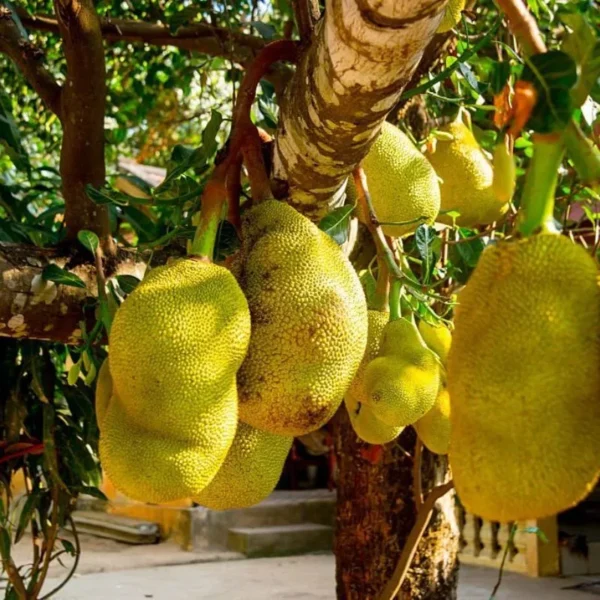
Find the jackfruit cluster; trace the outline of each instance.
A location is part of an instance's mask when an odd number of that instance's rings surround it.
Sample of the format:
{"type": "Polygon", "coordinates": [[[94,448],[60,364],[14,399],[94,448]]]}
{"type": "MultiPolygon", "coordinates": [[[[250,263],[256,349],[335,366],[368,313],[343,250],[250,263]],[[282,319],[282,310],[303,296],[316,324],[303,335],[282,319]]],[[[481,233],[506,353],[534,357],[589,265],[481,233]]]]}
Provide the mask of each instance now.
{"type": "Polygon", "coordinates": [[[455,329],[448,359],[448,386],[452,403],[450,458],[456,488],[462,503],[469,512],[489,520],[503,522],[542,518],[568,509],[585,497],[596,486],[600,472],[600,293],[597,265],[585,249],[556,234],[541,234],[526,239],[498,243],[485,249],[464,290],[460,292],[454,321],[455,329]]]}
{"type": "MultiPolygon", "coordinates": [[[[494,168],[475,138],[471,130],[459,115],[454,121],[439,130],[448,136],[441,136],[436,141],[434,149],[425,154],[441,180],[441,213],[437,220],[442,223],[453,224],[452,216],[444,213],[451,211],[460,214],[454,219],[457,225],[467,227],[489,224],[500,219],[508,210],[510,198],[503,191],[500,200],[495,190],[503,187],[497,182],[494,187],[494,168]]],[[[503,162],[503,167],[507,167],[508,163],[503,162]]]]}
{"type": "MultiPolygon", "coordinates": [[[[376,216],[385,234],[392,237],[400,237],[413,233],[422,224],[432,224],[437,217],[440,207],[440,188],[436,174],[430,163],[403,132],[389,122],[384,122],[379,134],[362,163],[376,216]]],[[[353,184],[349,182],[350,190],[353,184]]]]}
{"type": "Polygon", "coordinates": [[[295,436],[311,432],[321,427],[333,416],[357,370],[366,345],[368,323],[365,297],[357,274],[336,243],[326,234],[288,205],[275,201],[265,201],[245,214],[242,227],[243,240],[240,254],[234,268],[248,301],[252,322],[252,334],[247,355],[238,373],[240,419],[249,425],[278,435],[295,436]]]}
{"type": "MultiPolygon", "coordinates": [[[[112,378],[112,394],[106,407],[100,410],[100,455],[104,469],[117,489],[134,499],[149,502],[164,502],[198,495],[213,478],[223,463],[234,438],[237,425],[237,395],[235,375],[246,353],[250,336],[250,316],[246,300],[232,274],[225,268],[199,260],[186,258],[153,270],[122,304],[116,314],[110,335],[109,371],[112,378]]],[[[108,390],[106,371],[98,392],[98,403],[101,407],[108,390]]]]}

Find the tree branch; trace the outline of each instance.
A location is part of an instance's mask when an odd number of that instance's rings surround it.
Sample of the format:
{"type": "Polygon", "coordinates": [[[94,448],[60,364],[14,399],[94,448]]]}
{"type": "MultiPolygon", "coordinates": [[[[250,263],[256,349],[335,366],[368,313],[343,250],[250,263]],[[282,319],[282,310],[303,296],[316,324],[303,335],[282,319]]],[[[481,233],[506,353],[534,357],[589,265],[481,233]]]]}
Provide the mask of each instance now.
{"type": "Polygon", "coordinates": [[[318,3],[314,0],[292,0],[292,4],[300,38],[302,42],[307,42],[310,38],[315,25],[319,17],[319,8],[318,3]]]}
{"type": "MultiPolygon", "coordinates": [[[[258,37],[202,23],[181,27],[173,34],[168,27],[158,24],[139,21],[118,19],[102,19],[100,25],[103,37],[107,42],[114,43],[120,42],[143,43],[160,46],[172,46],[212,56],[225,57],[236,63],[245,66],[251,63],[266,42],[258,37]]],[[[43,15],[33,17],[21,8],[18,12],[23,24],[28,28],[51,32],[58,32],[59,28],[58,22],[55,18],[43,15]]],[[[282,92],[291,75],[290,70],[282,65],[273,65],[264,77],[273,84],[278,92],[282,92]]]]}
{"type": "Polygon", "coordinates": [[[104,141],[104,123],[106,99],[106,80],[104,53],[100,24],[92,0],[55,0],[54,3],[67,64],[67,76],[61,99],[61,109],[63,132],[60,166],[63,196],[65,201],[65,222],[68,240],[75,240],[79,231],[83,229],[93,230],[99,237],[105,254],[114,254],[114,245],[110,233],[110,224],[106,207],[97,206],[87,195],[85,187],[89,184],[100,188],[105,182],[104,141]]]}
{"type": "Polygon", "coordinates": [[[15,64],[51,111],[58,115],[60,111],[60,104],[61,88],[55,80],[53,76],[45,67],[42,61],[43,53],[25,37],[21,33],[17,24],[13,18],[12,11],[0,2],[0,52],[7,55],[15,64]]]}
{"type": "Polygon", "coordinates": [[[443,15],[446,0],[421,0],[417,2],[397,2],[386,0],[376,3],[369,0],[328,0],[325,16],[316,26],[310,47],[302,58],[286,92],[282,105],[274,158],[274,177],[279,180],[280,195],[287,195],[291,204],[316,222],[343,197],[345,180],[366,154],[384,119],[396,103],[403,88],[409,80],[443,15]]]}
{"type": "MultiPolygon", "coordinates": [[[[81,322],[85,322],[89,332],[95,323],[94,302],[98,292],[95,266],[90,263],[77,263],[57,250],[4,243],[0,244],[0,337],[38,339],[70,344],[77,344],[81,342],[82,329],[81,322]],[[86,288],[79,288],[48,282],[44,283],[41,278],[43,269],[50,264],[54,264],[81,278],[86,288]]],[[[128,274],[141,278],[146,268],[144,257],[133,251],[121,250],[116,259],[105,263],[104,268],[111,274],[128,274]]],[[[155,254],[152,260],[158,260],[155,254]]]]}

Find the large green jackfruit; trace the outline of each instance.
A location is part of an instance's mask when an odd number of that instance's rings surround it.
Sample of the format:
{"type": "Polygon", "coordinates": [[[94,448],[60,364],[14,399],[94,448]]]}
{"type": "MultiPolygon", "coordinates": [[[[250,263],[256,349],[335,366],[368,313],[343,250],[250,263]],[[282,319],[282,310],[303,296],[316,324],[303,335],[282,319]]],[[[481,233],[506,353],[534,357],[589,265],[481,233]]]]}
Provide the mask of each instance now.
{"type": "Polygon", "coordinates": [[[388,425],[398,427],[410,425],[414,423],[433,407],[441,384],[440,373],[441,364],[438,357],[425,344],[415,324],[407,319],[402,318],[391,322],[385,326],[381,348],[378,356],[367,365],[364,375],[365,394],[364,401],[372,410],[376,417],[388,425]]]}
{"type": "Polygon", "coordinates": [[[442,386],[438,393],[433,407],[420,419],[414,423],[414,427],[419,437],[425,446],[432,452],[437,454],[444,455],[448,453],[450,438],[450,414],[451,408],[449,392],[445,386],[442,386]]]}
{"type": "MultiPolygon", "coordinates": [[[[505,201],[498,200],[493,186],[493,167],[477,142],[471,130],[459,116],[455,121],[441,128],[442,131],[452,136],[452,140],[438,139],[435,145],[435,151],[425,154],[441,179],[441,211],[455,211],[461,214],[456,219],[455,224],[466,227],[488,224],[500,219],[508,210],[509,204],[505,201]]],[[[452,217],[441,213],[437,220],[443,223],[452,224],[452,217]]]]}
{"type": "Polygon", "coordinates": [[[450,329],[442,324],[430,324],[424,320],[420,320],[418,326],[419,331],[423,339],[429,348],[435,352],[439,357],[443,364],[446,363],[452,340],[452,335],[450,329]]]}
{"type": "Polygon", "coordinates": [[[440,189],[438,179],[434,170],[428,161],[405,134],[392,124],[384,122],[380,133],[361,164],[367,177],[367,182],[377,219],[383,223],[405,223],[403,224],[383,224],[382,229],[387,236],[398,237],[412,233],[423,223],[433,223],[440,209],[440,189]]]}
{"type": "Polygon", "coordinates": [[[199,504],[215,510],[224,510],[247,507],[257,504],[269,496],[277,484],[294,438],[287,436],[282,436],[257,429],[240,421],[235,438],[223,464],[214,478],[194,500],[199,504]]]}
{"type": "Polygon", "coordinates": [[[202,413],[194,417],[194,431],[187,430],[181,437],[144,427],[135,416],[128,414],[126,405],[115,393],[111,399],[101,425],[100,446],[100,456],[103,469],[117,489],[132,499],[143,502],[159,503],[185,499],[199,494],[212,480],[225,460],[235,434],[237,423],[237,395],[234,381],[220,399],[205,407],[202,413]]]}
{"type": "Polygon", "coordinates": [[[364,379],[364,375],[367,365],[379,354],[384,330],[389,320],[389,313],[373,310],[368,310],[368,339],[366,349],[358,370],[345,396],[345,405],[350,417],[351,424],[357,436],[367,443],[376,444],[385,444],[396,438],[402,431],[404,427],[395,427],[387,425],[377,418],[370,407],[364,404],[364,399],[367,394],[364,379]]]}
{"type": "Polygon", "coordinates": [[[519,241],[503,242],[487,247],[465,288],[459,295],[455,318],[455,328],[448,360],[448,383],[452,406],[450,456],[455,485],[461,501],[468,511],[489,520],[503,522],[542,518],[567,509],[577,503],[594,488],[600,472],[600,292],[597,265],[584,249],[563,236],[543,234],[519,241]]]}
{"type": "Polygon", "coordinates": [[[165,434],[193,440],[197,433],[196,418],[229,391],[233,380],[247,350],[250,334],[250,316],[246,300],[233,275],[225,268],[198,260],[186,258],[151,271],[119,308],[111,328],[109,362],[114,388],[131,418],[137,419],[144,427],[165,434]]]}
{"type": "Polygon", "coordinates": [[[234,438],[237,425],[237,409],[236,372],[245,355],[250,335],[250,316],[245,298],[232,274],[222,267],[195,259],[183,259],[153,270],[124,302],[117,312],[110,335],[109,367],[113,382],[113,395],[101,421],[100,454],[103,465],[116,488],[136,500],[154,502],[172,501],[199,494],[215,475],[223,462],[234,438]]]}
{"type": "Polygon", "coordinates": [[[252,334],[247,356],[238,373],[240,419],[253,426],[276,434],[296,436],[317,430],[332,417],[339,405],[358,367],[366,345],[368,321],[366,303],[359,279],[350,263],[332,239],[288,205],[275,201],[267,201],[248,211],[243,222],[243,245],[235,270],[248,300],[252,319],[252,334]]]}

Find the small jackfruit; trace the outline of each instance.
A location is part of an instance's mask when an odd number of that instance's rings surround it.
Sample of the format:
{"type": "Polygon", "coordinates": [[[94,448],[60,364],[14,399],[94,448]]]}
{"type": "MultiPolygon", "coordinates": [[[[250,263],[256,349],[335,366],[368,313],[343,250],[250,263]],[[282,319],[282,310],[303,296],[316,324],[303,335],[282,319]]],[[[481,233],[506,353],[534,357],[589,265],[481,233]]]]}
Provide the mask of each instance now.
{"type": "Polygon", "coordinates": [[[378,356],[367,365],[364,375],[364,383],[366,391],[364,402],[371,408],[378,419],[390,426],[399,427],[413,424],[432,408],[440,387],[440,362],[435,353],[426,346],[415,324],[407,319],[402,318],[391,322],[385,326],[381,348],[378,356]]]}
{"type": "Polygon", "coordinates": [[[102,364],[99,371],[96,385],[95,398],[95,408],[97,424],[99,428],[101,427],[108,405],[113,393],[113,383],[109,368],[109,363],[108,359],[105,359],[102,364]]]}
{"type": "Polygon", "coordinates": [[[214,478],[194,500],[201,505],[216,510],[225,510],[252,506],[265,499],[274,489],[280,477],[287,456],[294,438],[270,433],[255,428],[239,421],[235,438],[223,464],[214,478]]]}
{"type": "Polygon", "coordinates": [[[442,387],[439,391],[432,409],[428,411],[425,415],[413,425],[419,437],[423,443],[431,452],[442,455],[447,454],[450,441],[450,397],[446,387],[442,387]]]}
{"type": "Polygon", "coordinates": [[[358,276],[336,243],[326,234],[288,205],[275,201],[267,201],[250,210],[243,219],[243,245],[235,269],[248,300],[252,319],[252,333],[248,354],[238,373],[238,384],[241,420],[257,428],[282,435],[297,436],[316,430],[328,421],[336,411],[358,367],[366,345],[368,324],[366,302],[358,276]]]}
{"type": "MultiPolygon", "coordinates": [[[[233,275],[223,267],[195,259],[186,258],[152,270],[122,304],[117,312],[111,329],[109,363],[114,387],[129,416],[146,429],[182,438],[189,435],[191,442],[198,431],[196,422],[206,409],[228,392],[248,347],[250,335],[250,316],[246,300],[233,275]]],[[[230,433],[233,439],[235,427],[230,433]]]]}
{"type": "Polygon", "coordinates": [[[368,310],[368,337],[366,349],[358,370],[345,396],[345,405],[350,417],[351,424],[357,436],[366,442],[373,444],[384,444],[393,440],[402,432],[403,428],[390,426],[379,420],[373,413],[372,409],[364,404],[363,399],[367,393],[364,383],[364,372],[369,362],[378,356],[384,331],[389,319],[388,313],[374,310],[368,310]]]}
{"type": "Polygon", "coordinates": [[[423,339],[429,348],[435,352],[439,357],[443,364],[445,365],[450,348],[452,339],[451,331],[444,324],[438,324],[432,325],[422,319],[417,326],[423,339]]]}
{"type": "Polygon", "coordinates": [[[452,345],[448,359],[448,385],[452,402],[450,460],[458,495],[468,511],[488,520],[503,522],[543,518],[572,507],[593,489],[600,473],[600,293],[596,263],[584,250],[562,235],[542,234],[521,241],[501,242],[485,249],[464,290],[459,294],[452,345]]]}
{"type": "Polygon", "coordinates": [[[384,122],[380,133],[362,163],[376,216],[380,223],[406,223],[402,225],[381,225],[385,234],[392,237],[400,237],[412,233],[423,223],[433,223],[440,209],[440,186],[435,172],[428,161],[405,134],[392,124],[384,122]]]}
{"type": "MultiPolygon", "coordinates": [[[[443,132],[451,134],[452,139],[438,139],[435,145],[435,151],[425,154],[441,179],[441,211],[454,211],[461,214],[455,220],[457,225],[467,227],[488,224],[500,219],[508,209],[508,202],[497,199],[493,186],[493,167],[477,142],[472,132],[459,115],[457,119],[448,125],[441,128],[443,132]]],[[[453,220],[449,215],[440,214],[437,220],[443,223],[452,224],[453,220]]]]}
{"type": "Polygon", "coordinates": [[[445,8],[444,15],[437,29],[437,33],[444,33],[452,29],[460,22],[461,14],[464,9],[466,4],[466,0],[449,0],[445,8]]]}
{"type": "Polygon", "coordinates": [[[130,498],[143,502],[160,503],[184,499],[197,495],[208,485],[223,463],[232,442],[237,423],[237,395],[234,381],[222,398],[205,407],[201,415],[194,418],[194,432],[180,437],[163,432],[145,428],[138,419],[128,413],[126,404],[114,393],[102,422],[99,448],[102,467],[115,487],[130,498]]]}

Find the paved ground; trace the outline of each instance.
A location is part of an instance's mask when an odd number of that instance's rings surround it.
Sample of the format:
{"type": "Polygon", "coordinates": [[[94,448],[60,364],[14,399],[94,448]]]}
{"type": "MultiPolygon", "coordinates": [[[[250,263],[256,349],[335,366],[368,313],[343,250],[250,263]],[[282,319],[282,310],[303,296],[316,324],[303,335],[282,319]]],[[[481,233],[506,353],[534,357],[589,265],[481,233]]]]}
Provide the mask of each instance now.
{"type": "MultiPolygon", "coordinates": [[[[76,576],[56,597],[60,600],[200,600],[335,600],[334,561],[332,555],[313,555],[299,557],[244,560],[121,570],[76,576]]],[[[584,592],[562,589],[586,581],[582,578],[536,580],[506,572],[497,600],[585,600],[594,596],[584,592]]],[[[496,570],[466,566],[461,569],[459,600],[489,600],[497,575],[496,570]]],[[[114,568],[119,568],[119,557],[114,555],[114,568]]],[[[46,591],[55,585],[57,581],[50,581],[46,591]]],[[[152,553],[152,547],[146,547],[148,552],[152,553]]]]}

